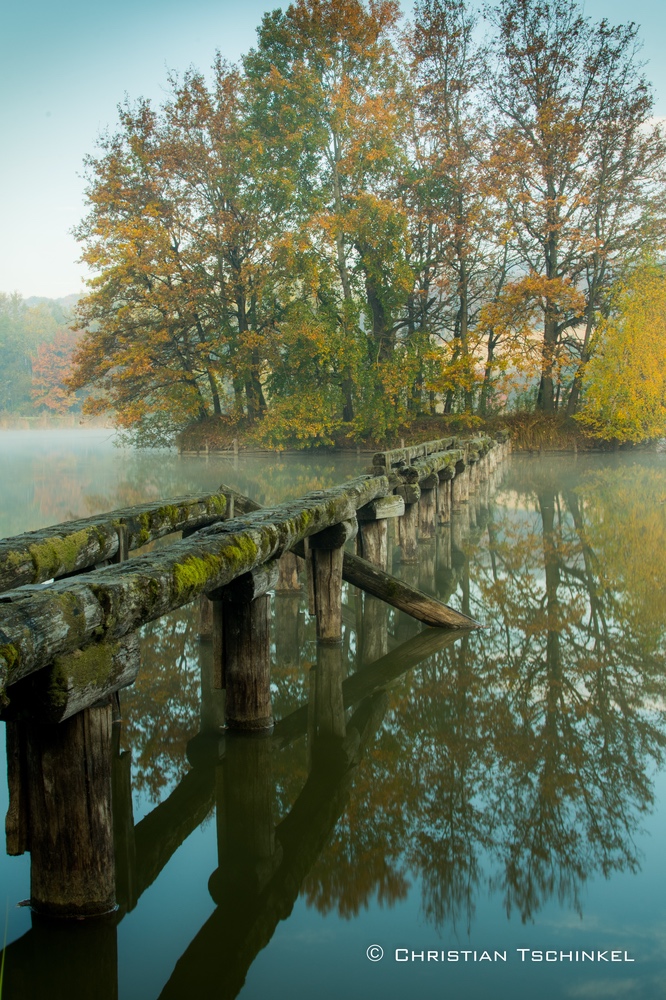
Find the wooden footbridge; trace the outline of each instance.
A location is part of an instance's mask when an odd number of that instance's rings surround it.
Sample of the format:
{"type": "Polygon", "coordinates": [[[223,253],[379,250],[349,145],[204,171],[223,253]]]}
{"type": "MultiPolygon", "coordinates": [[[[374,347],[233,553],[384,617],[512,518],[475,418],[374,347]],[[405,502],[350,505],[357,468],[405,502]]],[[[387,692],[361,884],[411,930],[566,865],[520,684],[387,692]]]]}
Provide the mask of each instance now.
{"type": "MultiPolygon", "coordinates": [[[[212,636],[211,687],[225,690],[225,719],[218,720],[230,730],[272,732],[273,747],[304,725],[303,712],[273,726],[270,692],[270,590],[297,586],[299,559],[304,562],[322,662],[342,639],[342,587],[343,579],[429,625],[454,631],[478,627],[477,623],[387,573],[388,521],[394,518],[403,562],[419,560],[418,539],[433,538],[437,521],[446,522],[510,450],[506,435],[497,438],[447,439],[376,455],[370,474],[268,509],[224,486],[215,492],[138,506],[29,533],[0,542],[0,717],[6,720],[10,802],[6,824],[8,853],[31,852],[31,906],[45,915],[100,915],[117,907],[119,862],[111,805],[115,757],[113,723],[118,690],[133,682],[140,668],[136,629],[194,600],[200,600],[203,626],[212,636]],[[182,538],[131,559],[128,554],[159,538],[177,533],[182,538]],[[347,550],[355,538],[356,555],[347,550]]],[[[342,712],[386,681],[369,667],[341,683],[334,701],[342,712]]],[[[344,736],[345,724],[338,711],[332,730],[344,736]]],[[[115,804],[124,797],[115,788],[115,804]]]]}

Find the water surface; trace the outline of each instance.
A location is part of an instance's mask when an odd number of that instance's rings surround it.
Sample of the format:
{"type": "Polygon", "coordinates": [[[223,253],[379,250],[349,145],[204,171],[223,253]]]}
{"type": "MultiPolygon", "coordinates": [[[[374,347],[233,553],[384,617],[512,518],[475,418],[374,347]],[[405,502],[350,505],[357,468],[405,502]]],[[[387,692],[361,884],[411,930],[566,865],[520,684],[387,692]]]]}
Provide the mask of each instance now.
{"type": "MultiPolygon", "coordinates": [[[[131,764],[131,800],[117,806],[119,910],[114,921],[55,926],[14,905],[29,895],[29,856],[0,858],[1,898],[10,901],[6,983],[7,997],[88,997],[112,998],[193,997],[439,997],[452,990],[476,997],[661,997],[664,993],[664,765],[666,468],[660,456],[512,458],[500,476],[421,546],[418,566],[403,565],[393,549],[393,570],[483,622],[488,628],[457,641],[420,632],[416,623],[346,589],[343,648],[318,651],[305,595],[275,594],[273,700],[278,724],[272,739],[219,739],[220,693],[210,689],[210,647],[198,641],[194,608],[183,609],[143,629],[141,675],[123,696],[118,768],[131,764]],[[384,959],[371,963],[365,953],[374,944],[384,949],[384,959]]],[[[266,503],[331,484],[364,469],[368,456],[198,457],[116,451],[100,432],[0,435],[2,535],[145,500],[228,484],[266,503]]]]}

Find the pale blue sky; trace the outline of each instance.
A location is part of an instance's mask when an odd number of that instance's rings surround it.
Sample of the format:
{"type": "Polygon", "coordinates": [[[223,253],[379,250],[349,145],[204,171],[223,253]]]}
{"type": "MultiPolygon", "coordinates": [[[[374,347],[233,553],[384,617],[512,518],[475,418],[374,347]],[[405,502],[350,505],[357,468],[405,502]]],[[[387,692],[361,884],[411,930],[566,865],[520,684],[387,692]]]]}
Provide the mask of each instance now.
{"type": "MultiPolygon", "coordinates": [[[[256,29],[263,12],[281,4],[264,0],[176,0],[117,0],[112,5],[78,0],[0,0],[0,290],[55,297],[82,290],[83,268],[76,262],[78,247],[68,230],[83,216],[82,160],[86,154],[94,151],[96,138],[104,128],[115,125],[116,106],[124,95],[149,97],[159,102],[164,95],[167,69],[183,70],[191,64],[207,70],[218,48],[227,59],[234,61],[254,43],[256,29]]],[[[586,0],[585,11],[596,20],[604,16],[616,23],[632,19],[642,25],[643,57],[656,92],[656,114],[666,116],[666,62],[663,56],[666,33],[666,6],[656,0],[586,0]]],[[[405,11],[410,9],[410,0],[402,0],[405,11]]]]}

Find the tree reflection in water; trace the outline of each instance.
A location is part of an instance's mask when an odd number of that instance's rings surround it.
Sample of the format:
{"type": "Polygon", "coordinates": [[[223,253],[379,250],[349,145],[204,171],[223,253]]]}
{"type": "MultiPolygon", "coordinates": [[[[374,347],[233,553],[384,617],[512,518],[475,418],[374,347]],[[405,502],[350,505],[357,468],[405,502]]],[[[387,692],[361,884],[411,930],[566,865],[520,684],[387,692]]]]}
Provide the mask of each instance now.
{"type": "MultiPolygon", "coordinates": [[[[495,504],[480,496],[475,510],[454,512],[452,525],[439,526],[433,589],[489,628],[450,640],[424,632],[394,651],[409,630],[399,616],[368,602],[365,618],[351,587],[345,593],[344,641],[340,649],[317,650],[304,593],[275,595],[273,706],[280,721],[271,740],[220,743],[221,693],[210,688],[210,647],[197,643],[193,609],[184,609],[143,630],[143,669],[133,690],[123,694],[123,741],[134,757],[134,788],[163,803],[138,823],[129,813],[117,823],[126,909],[131,909],[196,822],[216,809],[219,863],[208,884],[216,909],[178,961],[163,996],[219,989],[220,948],[224,942],[225,996],[236,996],[256,955],[301,894],[318,910],[352,917],[376,901],[387,907],[406,897],[413,882],[419,884],[423,915],[431,925],[470,933],[477,905],[489,892],[501,900],[506,913],[530,922],[552,898],[581,914],[583,886],[593,875],[636,870],[641,861],[634,839],[653,804],[652,776],[664,755],[666,475],[638,464],[629,475],[606,469],[577,480],[564,469],[516,459],[495,504]],[[382,637],[364,633],[382,625],[382,637]]],[[[22,982],[36,940],[31,933],[8,947],[8,975],[22,982]]]]}
{"type": "Polygon", "coordinates": [[[483,535],[465,546],[455,591],[462,610],[492,626],[437,654],[394,691],[390,716],[357,779],[354,800],[333,840],[306,882],[308,898],[320,908],[353,915],[374,895],[387,903],[403,896],[408,878],[420,879],[424,915],[435,924],[472,925],[476,898],[486,884],[502,895],[507,916],[516,910],[523,921],[530,920],[551,897],[581,913],[581,887],[592,874],[636,869],[639,859],[633,839],[653,801],[651,774],[664,758],[665,631],[666,479],[662,472],[638,467],[632,482],[610,470],[591,477],[580,486],[563,486],[561,471],[530,478],[530,463],[519,462],[483,535]]]}

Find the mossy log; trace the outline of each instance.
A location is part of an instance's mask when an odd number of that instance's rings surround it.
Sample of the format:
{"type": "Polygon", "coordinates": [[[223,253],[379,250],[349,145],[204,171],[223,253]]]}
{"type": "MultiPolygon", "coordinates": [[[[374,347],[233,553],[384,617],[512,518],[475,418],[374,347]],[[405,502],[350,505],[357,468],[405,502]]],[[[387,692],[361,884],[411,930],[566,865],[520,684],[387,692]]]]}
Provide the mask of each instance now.
{"type": "Polygon", "coordinates": [[[144,624],[186,604],[199,596],[231,583],[234,579],[294,548],[298,542],[330,526],[353,518],[357,508],[390,491],[387,478],[363,476],[330,490],[314,492],[296,500],[211,526],[162,550],[54,584],[47,588],[23,588],[0,595],[0,699],[5,694],[5,688],[62,656],[101,638],[112,643],[144,624]]]}
{"type": "Polygon", "coordinates": [[[456,439],[452,436],[427,442],[414,446],[376,453],[373,457],[373,465],[383,467],[388,470],[395,467],[412,464],[415,459],[423,458],[434,452],[441,452],[453,447],[456,439]]]}
{"type": "Polygon", "coordinates": [[[377,520],[402,516],[405,511],[405,504],[403,499],[398,495],[394,494],[378,499],[358,510],[357,515],[358,522],[372,522],[377,520]]]}
{"type": "Polygon", "coordinates": [[[91,517],[67,522],[10,538],[0,540],[0,592],[28,584],[37,584],[81,571],[117,556],[124,539],[119,539],[119,531],[125,536],[128,550],[134,550],[153,540],[176,531],[200,527],[224,516],[228,505],[228,495],[233,492],[222,489],[218,492],[189,495],[118,510],[91,517]]]}
{"type": "Polygon", "coordinates": [[[45,723],[61,722],[133,682],[138,674],[140,663],[138,635],[133,633],[118,641],[94,643],[68,654],[57,656],[51,665],[28,676],[12,687],[10,704],[0,715],[14,719],[23,718],[45,723]]]}
{"type": "Polygon", "coordinates": [[[467,616],[447,606],[390,575],[363,559],[345,552],[342,571],[343,579],[428,625],[453,629],[481,628],[480,624],[467,616]]]}

